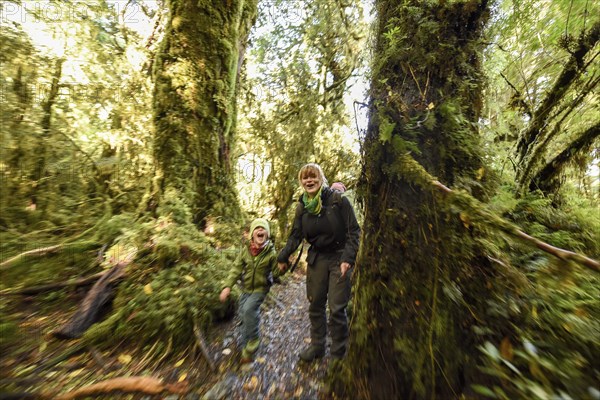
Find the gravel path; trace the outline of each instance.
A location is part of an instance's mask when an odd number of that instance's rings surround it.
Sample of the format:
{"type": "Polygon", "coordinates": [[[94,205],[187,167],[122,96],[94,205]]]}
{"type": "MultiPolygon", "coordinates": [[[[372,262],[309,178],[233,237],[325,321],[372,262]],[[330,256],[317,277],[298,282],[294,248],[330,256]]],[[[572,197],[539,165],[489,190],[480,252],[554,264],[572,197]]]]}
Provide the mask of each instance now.
{"type": "Polygon", "coordinates": [[[215,351],[221,355],[219,361],[222,378],[205,396],[206,399],[215,399],[223,397],[230,399],[318,399],[326,398],[323,394],[323,379],[326,373],[329,356],[310,364],[301,362],[298,357],[298,352],[310,343],[308,312],[308,303],[306,297],[304,275],[296,273],[286,279],[284,283],[274,286],[262,307],[261,334],[262,344],[253,363],[245,365],[239,365],[239,352],[234,344],[238,336],[237,329],[234,325],[237,319],[228,327],[223,327],[230,330],[222,341],[216,344],[215,351]]]}

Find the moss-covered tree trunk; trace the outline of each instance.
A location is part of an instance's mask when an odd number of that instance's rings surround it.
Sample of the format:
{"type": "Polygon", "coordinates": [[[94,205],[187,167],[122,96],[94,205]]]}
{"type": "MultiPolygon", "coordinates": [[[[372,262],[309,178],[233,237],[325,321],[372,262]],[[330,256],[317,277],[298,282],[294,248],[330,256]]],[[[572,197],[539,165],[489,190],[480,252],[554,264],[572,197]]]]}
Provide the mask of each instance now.
{"type": "MultiPolygon", "coordinates": [[[[61,332],[85,332],[84,340],[102,342],[117,337],[136,340],[140,344],[156,340],[170,344],[168,349],[187,348],[194,339],[194,331],[207,326],[213,316],[224,313],[227,307],[218,301],[216,293],[231,261],[224,252],[216,252],[213,247],[222,243],[219,239],[209,238],[196,228],[206,228],[214,222],[224,222],[222,232],[239,224],[241,213],[235,189],[230,153],[236,122],[236,96],[240,68],[249,32],[256,16],[257,0],[234,0],[222,2],[207,0],[169,0],[168,4],[170,13],[164,29],[164,36],[154,60],[153,71],[155,82],[153,104],[155,133],[153,146],[156,172],[152,184],[152,189],[141,203],[143,218],[138,219],[132,229],[130,215],[115,215],[103,228],[122,232],[105,256],[106,263],[112,266],[111,272],[119,276],[126,265],[125,275],[113,303],[113,313],[105,320],[89,329],[85,326],[66,326],[61,332]],[[150,212],[154,218],[146,218],[150,212]]],[[[71,324],[92,323],[88,315],[75,315],[71,324]]],[[[82,306],[92,310],[91,304],[100,304],[97,298],[86,298],[82,306]]],[[[238,240],[236,236],[221,233],[230,243],[238,240]]],[[[104,289],[95,292],[107,299],[104,289]]]]}
{"type": "Polygon", "coordinates": [[[256,17],[257,0],[234,0],[222,2],[207,0],[169,0],[170,15],[165,31],[164,38],[155,60],[154,124],[156,129],[154,147],[157,170],[151,207],[159,206],[158,214],[171,214],[182,223],[191,216],[193,222],[204,225],[209,217],[235,218],[240,214],[234,182],[230,153],[236,122],[236,97],[239,73],[249,31],[256,17]],[[172,213],[182,205],[189,207],[191,213],[172,213]]]}
{"type": "Polygon", "coordinates": [[[496,282],[493,271],[478,244],[476,235],[466,216],[445,206],[442,197],[437,195],[400,156],[409,154],[442,183],[455,189],[466,190],[478,197],[484,196],[483,178],[486,173],[480,155],[477,122],[481,107],[481,77],[480,60],[482,31],[489,14],[487,1],[402,1],[378,0],[376,4],[378,28],[371,88],[370,122],[364,145],[365,164],[360,189],[365,209],[362,243],[357,269],[349,355],[336,389],[361,398],[384,399],[457,399],[476,373],[477,345],[485,339],[477,334],[487,326],[486,303],[495,293],[496,282]]]}

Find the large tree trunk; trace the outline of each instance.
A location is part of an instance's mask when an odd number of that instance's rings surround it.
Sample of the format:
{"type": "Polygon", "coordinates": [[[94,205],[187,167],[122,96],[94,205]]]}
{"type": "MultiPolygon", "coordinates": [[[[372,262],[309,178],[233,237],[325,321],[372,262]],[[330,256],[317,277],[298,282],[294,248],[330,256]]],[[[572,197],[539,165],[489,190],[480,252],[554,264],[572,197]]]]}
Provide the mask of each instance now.
{"type": "Polygon", "coordinates": [[[486,0],[428,2],[379,0],[375,3],[378,14],[378,30],[371,90],[370,121],[364,145],[365,166],[359,188],[363,197],[365,212],[361,253],[358,260],[349,358],[345,366],[349,369],[336,388],[362,398],[385,399],[458,398],[476,370],[477,346],[484,339],[474,333],[475,325],[485,324],[488,297],[493,295],[496,284],[493,271],[477,244],[473,229],[468,220],[444,205],[420,179],[417,172],[399,158],[409,152],[430,173],[446,185],[461,188],[478,197],[483,196],[485,170],[478,152],[479,140],[476,124],[481,108],[481,80],[480,59],[482,30],[489,14],[486,0]]]}
{"type": "MultiPolygon", "coordinates": [[[[205,237],[196,230],[194,224],[202,225],[219,218],[228,222],[238,222],[241,213],[236,195],[229,151],[233,139],[236,117],[236,97],[238,74],[248,34],[256,15],[256,0],[233,0],[226,2],[187,0],[170,0],[169,5],[170,13],[163,40],[154,64],[155,89],[153,99],[155,132],[154,149],[156,172],[151,192],[141,204],[156,215],[156,234],[151,239],[144,230],[137,239],[124,238],[108,251],[114,254],[108,261],[119,266],[122,255],[129,254],[131,259],[138,257],[127,270],[124,293],[148,279],[163,290],[174,292],[182,276],[187,274],[198,287],[210,287],[211,282],[203,282],[190,276],[210,266],[204,262],[210,252],[205,237]],[[173,269],[169,274],[161,275],[167,265],[173,269]],[[154,250],[154,256],[140,260],[154,250]],[[143,251],[137,246],[144,242],[143,251]]],[[[110,318],[87,332],[86,340],[99,340],[113,333],[116,322],[133,326],[142,320],[120,320],[138,312],[131,305],[157,310],[166,318],[149,318],[143,322],[144,340],[161,336],[175,338],[180,344],[193,336],[190,327],[212,311],[197,306],[202,295],[190,306],[176,302],[166,305],[161,296],[146,296],[134,300],[119,293],[114,301],[116,310],[110,318]],[[184,309],[177,324],[168,325],[163,321],[184,309]]],[[[57,332],[58,336],[73,337],[82,334],[100,314],[100,310],[112,297],[111,289],[115,286],[111,281],[100,283],[82,302],[81,308],[67,325],[57,332]]],[[[122,336],[131,335],[135,328],[122,330],[122,336]]],[[[132,292],[144,293],[140,287],[132,292]]],[[[206,290],[209,294],[211,289],[198,289],[198,293],[206,290]]],[[[170,292],[166,297],[176,296],[170,292]]]]}
{"type": "Polygon", "coordinates": [[[154,99],[154,120],[156,129],[154,145],[154,151],[157,167],[152,206],[164,207],[159,213],[169,213],[169,205],[183,204],[190,208],[191,214],[176,222],[182,222],[190,216],[195,223],[204,224],[208,217],[236,218],[240,212],[234,185],[234,178],[230,155],[236,120],[236,98],[238,78],[248,34],[256,15],[257,0],[233,0],[226,2],[183,0],[170,0],[169,5],[171,11],[164,38],[154,65],[155,86],[154,99]]]}

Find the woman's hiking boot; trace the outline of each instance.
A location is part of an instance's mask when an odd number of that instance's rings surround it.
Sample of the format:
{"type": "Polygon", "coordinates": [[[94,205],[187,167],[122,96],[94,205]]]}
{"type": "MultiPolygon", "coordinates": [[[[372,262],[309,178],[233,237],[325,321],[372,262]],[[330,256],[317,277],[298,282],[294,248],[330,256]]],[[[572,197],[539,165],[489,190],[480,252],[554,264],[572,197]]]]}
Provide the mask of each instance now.
{"type": "Polygon", "coordinates": [[[299,353],[299,358],[305,362],[309,362],[319,358],[323,357],[325,353],[325,348],[322,346],[315,345],[311,345],[299,353]]]}

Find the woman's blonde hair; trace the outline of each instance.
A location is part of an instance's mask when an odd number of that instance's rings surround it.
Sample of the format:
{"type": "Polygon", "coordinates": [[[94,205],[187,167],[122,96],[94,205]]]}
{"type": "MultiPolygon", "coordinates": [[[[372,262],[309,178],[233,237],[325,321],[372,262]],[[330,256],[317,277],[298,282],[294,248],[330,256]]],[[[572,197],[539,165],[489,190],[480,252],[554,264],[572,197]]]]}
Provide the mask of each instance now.
{"type": "Polygon", "coordinates": [[[298,180],[301,186],[302,184],[301,179],[311,174],[315,174],[321,181],[323,186],[328,186],[328,182],[323,172],[322,168],[318,164],[314,163],[308,163],[301,168],[298,174],[298,180]]]}

